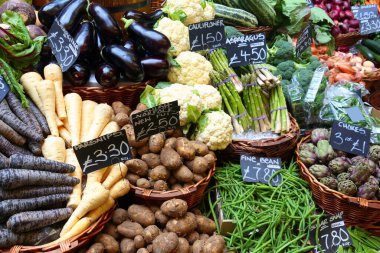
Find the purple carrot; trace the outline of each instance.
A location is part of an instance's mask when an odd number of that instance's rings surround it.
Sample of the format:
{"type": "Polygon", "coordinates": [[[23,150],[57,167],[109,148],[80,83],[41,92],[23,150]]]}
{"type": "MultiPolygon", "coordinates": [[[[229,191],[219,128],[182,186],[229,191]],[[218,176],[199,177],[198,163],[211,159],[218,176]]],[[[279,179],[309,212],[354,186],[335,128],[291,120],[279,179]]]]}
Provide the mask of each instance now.
{"type": "Polygon", "coordinates": [[[38,242],[46,238],[47,234],[46,228],[26,233],[18,234],[15,233],[10,230],[5,228],[6,229],[0,229],[0,248],[7,248],[11,247],[15,245],[25,245],[30,246],[34,245],[38,242]]]}
{"type": "Polygon", "coordinates": [[[22,146],[26,143],[26,139],[15,131],[15,130],[1,120],[0,121],[0,135],[4,136],[7,139],[14,144],[18,146],[22,146]]]}
{"type": "Polygon", "coordinates": [[[35,117],[42,129],[44,134],[47,135],[49,135],[50,134],[50,130],[47,122],[46,119],[42,113],[38,108],[31,100],[27,99],[29,104],[29,109],[30,111],[35,117]]]}
{"type": "Polygon", "coordinates": [[[23,199],[39,197],[52,195],[59,194],[71,194],[73,190],[73,187],[67,186],[53,186],[51,187],[32,187],[18,188],[14,190],[5,190],[0,188],[0,201],[4,200],[13,199],[23,199]]]}
{"type": "Polygon", "coordinates": [[[7,139],[0,135],[0,152],[9,157],[10,156],[14,154],[19,154],[32,155],[32,153],[25,149],[18,146],[16,146],[9,142],[7,139]]]}
{"type": "Polygon", "coordinates": [[[9,167],[13,168],[24,169],[34,170],[47,171],[59,173],[70,173],[75,171],[75,167],[72,165],[51,160],[42,157],[38,157],[25,155],[16,154],[11,156],[10,155],[9,161],[10,159],[9,166],[9,167]]]}
{"type": "Polygon", "coordinates": [[[42,156],[42,147],[41,143],[33,141],[29,141],[28,144],[28,148],[34,155],[38,156],[42,156]]]}

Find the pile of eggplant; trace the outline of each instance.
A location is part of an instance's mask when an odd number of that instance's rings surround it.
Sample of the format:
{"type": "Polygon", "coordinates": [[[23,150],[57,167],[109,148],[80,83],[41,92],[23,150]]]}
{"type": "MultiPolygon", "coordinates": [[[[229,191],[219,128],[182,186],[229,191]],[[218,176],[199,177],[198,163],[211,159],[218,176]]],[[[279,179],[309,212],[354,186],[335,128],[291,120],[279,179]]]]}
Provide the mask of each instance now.
{"type": "MultiPolygon", "coordinates": [[[[81,50],[77,61],[65,74],[67,80],[74,86],[82,86],[87,84],[93,70],[97,81],[101,86],[108,87],[117,85],[121,77],[127,82],[139,82],[150,79],[165,80],[169,69],[169,64],[167,60],[167,55],[171,46],[168,38],[161,33],[153,30],[153,26],[163,14],[161,10],[148,14],[134,10],[124,13],[125,29],[121,29],[116,21],[111,15],[108,10],[99,4],[93,2],[89,3],[85,0],[58,0],[46,4],[38,11],[38,17],[45,29],[49,30],[55,19],[71,34],[81,50]]],[[[55,60],[47,43],[43,51],[40,68],[55,60]]]]}

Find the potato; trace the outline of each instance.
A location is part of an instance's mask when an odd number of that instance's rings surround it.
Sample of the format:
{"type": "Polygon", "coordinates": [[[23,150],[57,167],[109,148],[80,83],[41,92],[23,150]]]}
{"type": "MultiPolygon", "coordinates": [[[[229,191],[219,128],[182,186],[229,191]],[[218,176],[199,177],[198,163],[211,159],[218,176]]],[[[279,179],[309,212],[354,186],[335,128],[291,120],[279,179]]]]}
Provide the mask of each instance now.
{"type": "Polygon", "coordinates": [[[190,169],[188,168],[184,165],[182,165],[178,170],[174,171],[173,175],[179,182],[188,183],[192,183],[194,176],[190,169]]]}
{"type": "Polygon", "coordinates": [[[170,170],[175,170],[182,166],[182,161],[180,156],[174,149],[168,148],[163,148],[160,155],[160,159],[163,166],[170,170]]]}
{"type": "Polygon", "coordinates": [[[223,253],[225,248],[226,248],[225,243],[225,241],[223,237],[219,235],[213,235],[205,242],[203,250],[203,253],[223,253]]]}
{"type": "Polygon", "coordinates": [[[194,174],[193,181],[194,183],[198,183],[199,182],[205,178],[205,176],[200,174],[194,174]]]}
{"type": "Polygon", "coordinates": [[[126,221],[121,224],[117,226],[117,229],[118,233],[127,238],[134,239],[135,236],[140,235],[141,235],[143,231],[143,227],[138,223],[136,222],[126,221]]]}
{"type": "Polygon", "coordinates": [[[134,253],[136,252],[136,248],[134,242],[134,240],[127,238],[126,238],[122,240],[120,244],[121,252],[122,253],[134,253]]]}
{"type": "Polygon", "coordinates": [[[125,164],[128,168],[128,172],[129,171],[141,177],[147,176],[148,174],[148,166],[143,160],[137,159],[133,159],[126,161],[125,164]]]}
{"type": "Polygon", "coordinates": [[[137,175],[133,173],[129,172],[128,172],[126,177],[128,180],[132,185],[136,185],[137,183],[137,181],[140,177],[137,175]]]}
{"type": "MultiPolygon", "coordinates": [[[[142,154],[141,160],[143,160],[148,166],[148,168],[152,169],[160,165],[161,165],[160,156],[160,155],[152,153],[147,153],[143,155],[142,154]]],[[[149,146],[148,149],[149,151],[149,146]]]]}
{"type": "Polygon", "coordinates": [[[190,245],[188,241],[184,238],[179,238],[179,243],[177,249],[176,253],[177,252],[186,253],[190,253],[190,245]]]}
{"type": "Polygon", "coordinates": [[[196,215],[197,229],[198,232],[204,234],[212,235],[216,230],[216,225],[214,221],[202,215],[196,215]]]}
{"type": "Polygon", "coordinates": [[[201,174],[207,172],[209,169],[209,164],[207,159],[203,157],[198,156],[194,158],[194,160],[186,162],[186,166],[193,172],[197,174],[201,174]]]}
{"type": "Polygon", "coordinates": [[[153,180],[165,180],[165,181],[169,179],[170,175],[170,171],[165,168],[164,166],[160,165],[158,166],[157,166],[149,172],[149,177],[153,180]]]}
{"type": "Polygon", "coordinates": [[[205,240],[196,240],[192,246],[192,253],[203,253],[203,249],[205,244],[205,240]]]}
{"type": "Polygon", "coordinates": [[[168,139],[166,139],[164,147],[168,147],[174,149],[175,149],[176,142],[176,138],[172,137],[168,139]]]}
{"type": "Polygon", "coordinates": [[[136,148],[133,148],[131,149],[132,159],[138,158],[139,156],[138,152],[136,148]]]}
{"type": "Polygon", "coordinates": [[[207,234],[200,234],[200,235],[199,239],[202,240],[206,241],[210,236],[207,234]]]}
{"type": "Polygon", "coordinates": [[[153,189],[157,191],[167,191],[169,189],[167,184],[166,181],[162,180],[159,180],[155,182],[153,186],[153,189]]]}
{"type": "Polygon", "coordinates": [[[174,218],[178,218],[182,217],[187,213],[188,207],[187,202],[181,199],[173,199],[166,201],[162,204],[160,208],[163,213],[164,214],[169,217],[174,218]]]}
{"type": "Polygon", "coordinates": [[[174,232],[179,236],[185,236],[193,232],[197,227],[197,223],[195,215],[193,213],[187,212],[184,217],[176,219],[170,219],[166,225],[166,229],[170,232],[174,232]]]}
{"type": "Polygon", "coordinates": [[[114,121],[121,127],[125,126],[126,125],[131,123],[129,118],[127,114],[120,112],[122,113],[117,113],[114,118],[114,121]]]}
{"type": "Polygon", "coordinates": [[[157,210],[155,213],[155,218],[159,224],[163,225],[167,225],[165,224],[169,221],[169,217],[166,216],[166,214],[165,216],[161,210],[157,210]]]}
{"type": "Polygon", "coordinates": [[[194,208],[189,211],[193,213],[196,215],[202,215],[202,211],[201,213],[200,209],[196,208],[194,208]]]}
{"type": "Polygon", "coordinates": [[[178,129],[175,129],[171,135],[171,137],[173,137],[177,138],[182,137],[184,136],[183,132],[181,128],[176,128],[178,129]]]}
{"type": "Polygon", "coordinates": [[[198,156],[202,156],[202,157],[208,154],[209,153],[209,149],[208,149],[207,145],[200,141],[191,141],[191,145],[195,148],[196,152],[197,157],[198,156]]]}
{"type": "Polygon", "coordinates": [[[216,161],[216,157],[215,154],[212,154],[210,153],[205,156],[204,157],[208,162],[209,168],[210,170],[213,166],[214,167],[216,161]]]}
{"type": "Polygon", "coordinates": [[[118,253],[119,251],[119,244],[112,236],[102,233],[98,235],[97,235],[95,239],[95,242],[103,244],[104,248],[106,253],[118,253]]]}
{"type": "Polygon", "coordinates": [[[104,225],[103,233],[105,233],[112,236],[113,237],[117,240],[120,238],[120,235],[117,230],[117,226],[112,223],[108,223],[104,225]]]}
{"type": "Polygon", "coordinates": [[[128,219],[128,213],[125,209],[119,208],[117,208],[114,212],[112,218],[112,222],[116,225],[118,225],[122,223],[128,219]]]}
{"type": "Polygon", "coordinates": [[[142,111],[148,109],[148,108],[145,104],[141,103],[139,103],[136,108],[136,110],[142,111]]]}
{"type": "Polygon", "coordinates": [[[173,185],[178,184],[178,181],[172,174],[168,179],[167,181],[169,185],[173,185]]]}
{"type": "Polygon", "coordinates": [[[145,189],[150,189],[151,187],[151,182],[145,178],[141,178],[137,180],[136,185],[138,187],[145,189]]]}
{"type": "Polygon", "coordinates": [[[178,190],[184,188],[181,184],[175,184],[173,185],[172,185],[171,189],[174,190],[178,190]]]}
{"type": "Polygon", "coordinates": [[[150,151],[149,152],[149,147],[146,145],[137,149],[137,152],[139,156],[142,156],[149,153],[150,151]]]}
{"type": "Polygon", "coordinates": [[[153,253],[153,246],[154,245],[150,244],[146,247],[149,253],[153,253]]]}
{"type": "Polygon", "coordinates": [[[186,237],[187,241],[192,245],[195,241],[199,239],[199,233],[196,231],[194,231],[186,237]]]}
{"type": "Polygon", "coordinates": [[[92,245],[86,252],[87,253],[103,253],[105,249],[103,244],[101,243],[96,243],[92,245]]]}
{"type": "Polygon", "coordinates": [[[135,135],[133,127],[131,124],[128,124],[122,127],[122,130],[123,128],[126,132],[126,133],[128,140],[129,145],[134,148],[140,148],[146,145],[147,144],[149,139],[147,138],[141,139],[143,140],[138,141],[135,139],[135,135]]]}
{"type": "Polygon", "coordinates": [[[132,111],[130,107],[126,106],[121,102],[119,101],[117,101],[112,103],[112,107],[114,111],[115,114],[122,113],[124,113],[128,115],[129,116],[132,111]]]}
{"type": "Polygon", "coordinates": [[[138,235],[136,236],[135,236],[134,240],[134,244],[136,248],[137,249],[144,248],[145,244],[145,243],[144,239],[142,235],[138,235]]]}
{"type": "Polygon", "coordinates": [[[153,240],[153,252],[156,253],[174,253],[179,243],[179,239],[177,235],[174,233],[162,233],[153,240]]]}
{"type": "Polygon", "coordinates": [[[158,210],[160,210],[160,207],[155,205],[151,205],[153,206],[149,206],[150,210],[154,213],[158,210]]]}
{"type": "Polygon", "coordinates": [[[165,144],[165,136],[163,133],[160,133],[150,136],[149,141],[149,148],[150,152],[158,154],[161,151],[165,144]]]}
{"type": "Polygon", "coordinates": [[[149,251],[145,248],[141,248],[136,252],[139,253],[149,253],[149,251]]]}
{"type": "Polygon", "coordinates": [[[133,204],[128,208],[128,212],[129,218],[133,221],[137,222],[143,226],[146,227],[150,225],[154,225],[155,223],[155,216],[153,212],[147,207],[146,206],[133,204]]]}
{"type": "Polygon", "coordinates": [[[194,160],[196,151],[194,147],[192,146],[190,141],[188,139],[181,137],[176,140],[176,148],[175,148],[178,154],[183,158],[187,160],[194,160]]]}
{"type": "Polygon", "coordinates": [[[151,225],[147,227],[146,227],[143,232],[142,235],[144,239],[146,244],[150,244],[160,233],[160,229],[155,225],[151,225]]]}

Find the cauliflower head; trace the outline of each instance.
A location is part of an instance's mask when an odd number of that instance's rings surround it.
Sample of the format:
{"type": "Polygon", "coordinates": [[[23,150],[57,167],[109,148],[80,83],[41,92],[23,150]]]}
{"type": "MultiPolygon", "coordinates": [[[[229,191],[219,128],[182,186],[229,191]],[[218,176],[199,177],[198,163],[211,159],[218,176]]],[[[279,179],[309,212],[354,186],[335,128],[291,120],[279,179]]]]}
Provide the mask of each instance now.
{"type": "Polygon", "coordinates": [[[182,20],[185,25],[188,25],[193,23],[197,23],[203,21],[204,14],[204,10],[201,4],[201,0],[167,0],[165,5],[164,10],[169,16],[172,19],[177,19],[177,20],[182,17],[182,20]]]}
{"type": "Polygon", "coordinates": [[[203,106],[201,99],[198,94],[198,93],[192,86],[188,86],[176,83],[162,89],[156,89],[155,92],[156,92],[155,96],[157,96],[160,104],[168,103],[174,101],[178,100],[178,104],[180,107],[179,118],[180,116],[180,125],[184,126],[191,122],[196,123],[202,112],[203,106]]]}
{"type": "Polygon", "coordinates": [[[221,110],[222,104],[222,99],[221,95],[217,89],[210,85],[206,85],[198,84],[193,86],[196,91],[198,91],[200,97],[203,105],[203,110],[221,110]]]}
{"type": "Polygon", "coordinates": [[[212,111],[202,115],[199,120],[197,126],[197,130],[195,134],[195,140],[201,141],[207,145],[210,150],[222,150],[226,148],[232,141],[232,135],[233,129],[231,121],[231,117],[223,111],[212,111]]]}
{"type": "Polygon", "coordinates": [[[164,17],[158,22],[158,26],[154,29],[162,33],[166,36],[167,36],[170,41],[173,48],[172,52],[173,56],[177,56],[182,52],[191,50],[190,49],[189,35],[189,31],[188,29],[183,23],[177,20],[175,21],[170,19],[166,17],[164,17]]]}
{"type": "Polygon", "coordinates": [[[212,20],[215,18],[216,12],[214,6],[208,2],[206,2],[206,7],[205,5],[204,12],[203,21],[207,21],[212,20]]]}
{"type": "Polygon", "coordinates": [[[179,66],[173,66],[169,69],[168,78],[170,82],[175,83],[179,83],[188,85],[201,84],[210,84],[210,73],[212,72],[213,68],[210,62],[203,56],[199,54],[194,52],[187,51],[179,54],[177,58],[175,59],[179,66]]]}

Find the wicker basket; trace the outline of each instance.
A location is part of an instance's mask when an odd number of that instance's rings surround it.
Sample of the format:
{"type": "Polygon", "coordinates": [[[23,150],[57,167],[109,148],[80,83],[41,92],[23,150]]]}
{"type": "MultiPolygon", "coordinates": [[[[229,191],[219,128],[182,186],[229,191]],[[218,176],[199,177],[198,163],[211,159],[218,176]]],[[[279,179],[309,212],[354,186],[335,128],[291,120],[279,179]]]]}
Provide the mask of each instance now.
{"type": "Polygon", "coordinates": [[[264,157],[279,157],[284,160],[290,157],[296,147],[297,141],[300,135],[300,129],[297,122],[295,118],[290,115],[291,125],[291,130],[290,132],[279,137],[274,139],[266,139],[254,141],[234,141],[228,146],[226,150],[219,152],[219,156],[225,159],[229,159],[235,161],[239,159],[240,155],[245,154],[264,157]]]}
{"type": "Polygon", "coordinates": [[[209,172],[207,176],[196,184],[178,190],[162,191],[158,191],[149,189],[145,189],[137,187],[131,184],[131,188],[130,195],[134,202],[135,202],[147,205],[155,205],[160,206],[164,202],[171,199],[176,198],[182,199],[186,201],[188,205],[189,209],[199,204],[209,183],[211,179],[215,173],[215,165],[209,172]]]}
{"type": "Polygon", "coordinates": [[[80,247],[84,246],[89,243],[92,238],[101,232],[107,222],[111,219],[113,212],[116,207],[116,204],[114,207],[104,214],[92,225],[82,233],[70,239],[65,241],[58,244],[51,243],[43,245],[37,246],[15,246],[8,250],[4,250],[0,249],[0,252],[8,253],[17,253],[21,252],[34,253],[66,253],[70,252],[74,253],[77,252],[80,247]]]}
{"type": "Polygon", "coordinates": [[[358,42],[360,39],[364,38],[364,36],[357,32],[353,33],[341,34],[336,37],[335,38],[335,43],[337,47],[340,46],[351,46],[358,42]]]}
{"type": "Polygon", "coordinates": [[[314,198],[316,202],[322,209],[331,214],[335,214],[342,211],[344,212],[344,218],[347,225],[354,225],[371,228],[371,232],[379,232],[380,228],[370,225],[380,221],[380,201],[371,200],[355,197],[351,197],[331,189],[324,185],[318,182],[318,180],[309,172],[308,168],[304,165],[300,159],[299,152],[300,144],[310,142],[310,135],[302,139],[300,143],[298,144],[296,153],[298,166],[299,165],[302,178],[306,180],[309,184],[314,198]]]}

